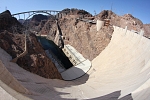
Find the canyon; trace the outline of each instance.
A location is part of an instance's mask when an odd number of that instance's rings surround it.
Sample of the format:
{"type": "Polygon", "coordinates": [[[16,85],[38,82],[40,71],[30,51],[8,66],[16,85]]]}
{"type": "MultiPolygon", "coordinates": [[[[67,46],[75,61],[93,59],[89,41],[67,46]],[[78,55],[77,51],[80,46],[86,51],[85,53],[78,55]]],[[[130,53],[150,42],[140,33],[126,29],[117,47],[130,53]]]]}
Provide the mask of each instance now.
{"type": "MultiPolygon", "coordinates": [[[[94,16],[86,11],[72,8],[74,9],[65,9],[61,11],[61,13],[66,12],[61,18],[55,19],[54,16],[48,16],[40,14],[34,16],[30,19],[28,23],[20,23],[16,18],[12,17],[10,11],[6,11],[0,14],[0,69],[0,77],[1,87],[5,90],[2,92],[8,92],[13,100],[17,99],[28,100],[32,99],[41,100],[41,99],[48,100],[53,99],[58,100],[71,99],[102,100],[130,100],[149,99],[149,78],[150,80],[149,71],[149,54],[150,40],[148,39],[150,34],[149,28],[150,24],[143,24],[139,19],[134,17],[130,14],[126,14],[122,16],[120,16],[109,10],[105,10],[94,16]],[[89,59],[91,65],[88,71],[84,73],[84,75],[75,80],[69,81],[64,81],[59,71],[56,66],[57,63],[54,63],[52,58],[50,58],[42,45],[37,37],[38,36],[46,36],[46,39],[53,41],[57,45],[60,50],[69,45],[75,48],[85,59],[89,59]],[[106,19],[109,20],[109,25],[104,24],[97,32],[97,20],[105,21],[106,19]],[[25,50],[25,47],[27,47],[27,53],[23,56],[19,57],[25,50]],[[18,57],[16,62],[10,62],[17,57],[18,57]],[[144,35],[139,33],[144,31],[144,35]],[[8,74],[8,80],[6,78],[8,74]]],[[[82,73],[85,71],[77,68],[75,70],[79,71],[82,73]]],[[[54,53],[49,52],[50,56],[54,53]]],[[[70,76],[74,74],[73,71],[70,75],[70,76]]],[[[3,90],[0,88],[1,92],[3,90]]]]}

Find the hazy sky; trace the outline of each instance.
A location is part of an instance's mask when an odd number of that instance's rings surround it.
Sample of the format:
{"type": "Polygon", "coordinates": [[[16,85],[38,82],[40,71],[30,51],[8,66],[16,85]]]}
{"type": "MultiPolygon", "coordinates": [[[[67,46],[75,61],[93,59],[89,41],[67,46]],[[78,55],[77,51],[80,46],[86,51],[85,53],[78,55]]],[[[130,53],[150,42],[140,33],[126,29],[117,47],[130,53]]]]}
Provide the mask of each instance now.
{"type": "Polygon", "coordinates": [[[122,15],[128,13],[132,14],[135,17],[139,19],[144,23],[150,23],[150,0],[0,0],[0,13],[4,11],[6,9],[10,10],[12,14],[26,11],[37,10],[62,10],[65,8],[76,8],[85,10],[91,13],[93,15],[95,10],[97,14],[100,13],[101,10],[110,10],[112,5],[112,11],[116,13],[117,14],[122,15]]]}

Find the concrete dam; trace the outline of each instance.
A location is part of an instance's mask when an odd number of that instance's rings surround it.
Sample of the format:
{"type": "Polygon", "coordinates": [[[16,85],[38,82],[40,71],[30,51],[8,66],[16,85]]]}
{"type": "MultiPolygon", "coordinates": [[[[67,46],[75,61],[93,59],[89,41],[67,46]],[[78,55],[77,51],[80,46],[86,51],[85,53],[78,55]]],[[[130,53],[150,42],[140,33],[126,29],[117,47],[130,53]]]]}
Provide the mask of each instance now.
{"type": "MultiPolygon", "coordinates": [[[[4,100],[17,100],[15,99],[24,100],[33,100],[31,99],[40,100],[119,100],[149,100],[150,98],[150,44],[150,40],[146,38],[141,35],[125,29],[113,25],[114,31],[111,40],[109,44],[92,62],[92,66],[86,74],[78,79],[70,81],[66,81],[55,79],[46,79],[39,76],[31,73],[19,67],[16,63],[10,62],[12,59],[10,55],[4,51],[5,50],[0,49],[0,60],[1,58],[0,65],[0,93],[1,91],[0,97],[4,100]]],[[[82,67],[78,69],[82,72],[82,67]]],[[[67,75],[72,74],[71,72],[67,75]]]]}

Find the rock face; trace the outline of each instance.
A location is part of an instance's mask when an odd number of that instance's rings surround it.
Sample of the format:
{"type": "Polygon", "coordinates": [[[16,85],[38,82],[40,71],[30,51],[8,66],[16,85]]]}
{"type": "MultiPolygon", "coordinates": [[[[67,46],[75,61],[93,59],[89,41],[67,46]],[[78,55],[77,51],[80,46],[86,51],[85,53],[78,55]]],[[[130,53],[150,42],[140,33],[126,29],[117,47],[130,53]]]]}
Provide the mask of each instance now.
{"type": "MultiPolygon", "coordinates": [[[[89,23],[81,21],[76,18],[78,18],[82,15],[83,16],[87,16],[87,14],[90,18],[92,15],[85,13],[78,13],[78,11],[76,10],[75,10],[66,9],[62,10],[68,12],[66,16],[64,16],[60,19],[58,21],[59,24],[63,35],[65,44],[69,44],[76,48],[84,57],[91,60],[95,58],[108,44],[111,39],[111,36],[113,32],[113,28],[112,25],[118,26],[124,28],[127,26],[129,30],[134,30],[139,32],[144,29],[143,27],[143,23],[138,19],[134,17],[130,14],[126,14],[122,16],[119,16],[112,12],[113,11],[105,10],[103,11],[99,14],[95,16],[94,16],[96,21],[98,19],[102,20],[106,19],[110,19],[110,26],[106,27],[107,26],[102,27],[102,29],[101,30],[97,32],[96,29],[96,25],[94,24],[89,23]]],[[[50,38],[54,38],[56,33],[55,27],[54,28],[50,28],[47,32],[50,37],[50,38]],[[50,31],[52,29],[55,31],[50,31]]],[[[56,26],[55,23],[46,22],[50,24],[48,25],[54,26],[56,26]]],[[[49,26],[45,24],[44,27],[45,27],[49,26]]],[[[82,17],[85,18],[87,17],[82,17]]],[[[46,28],[45,29],[46,31],[46,28]]]]}
{"type": "Polygon", "coordinates": [[[31,72],[46,78],[55,79],[62,79],[61,76],[55,66],[49,58],[47,57],[45,52],[39,43],[35,35],[31,33],[29,37],[29,41],[27,43],[28,50],[28,54],[27,55],[23,57],[18,59],[17,63],[22,67],[27,70],[31,72]]]}
{"type": "Polygon", "coordinates": [[[31,21],[36,21],[41,22],[43,20],[47,20],[48,18],[48,16],[40,14],[36,15],[34,15],[31,19],[31,21]]]}
{"type": "Polygon", "coordinates": [[[126,14],[122,16],[119,16],[112,12],[113,11],[107,10],[105,10],[103,11],[95,17],[98,17],[96,18],[102,20],[106,19],[110,19],[110,24],[113,25],[118,26],[124,28],[127,26],[129,30],[134,30],[140,32],[141,29],[143,29],[143,23],[138,19],[134,17],[130,14],[126,14]]]}
{"type": "MultiPolygon", "coordinates": [[[[60,12],[61,13],[63,14],[62,18],[60,18],[58,19],[58,23],[62,32],[63,37],[64,41],[65,44],[69,44],[76,48],[84,57],[91,60],[95,58],[101,51],[105,49],[105,48],[109,43],[111,39],[111,36],[113,32],[113,28],[112,25],[118,26],[124,28],[127,26],[129,30],[134,30],[140,32],[141,29],[144,30],[143,25],[143,23],[138,19],[134,17],[130,14],[126,14],[122,16],[119,16],[112,12],[113,11],[105,10],[103,11],[98,14],[99,15],[93,16],[89,13],[87,11],[76,9],[72,8],[74,9],[65,9],[60,12]],[[102,20],[106,19],[110,19],[110,26],[103,26],[102,29],[97,32],[96,29],[96,25],[91,23],[86,22],[82,20],[82,21],[79,19],[83,19],[88,20],[86,19],[96,20],[98,19],[102,20]]],[[[56,37],[57,29],[56,21],[52,18],[47,21],[43,22],[41,22],[38,27],[40,28],[40,29],[39,33],[42,34],[48,35],[48,37],[49,39],[54,41],[55,37],[56,37]]]]}
{"type": "Polygon", "coordinates": [[[76,15],[80,16],[80,15],[84,17],[91,17],[92,15],[88,12],[84,10],[77,9],[73,8],[72,9],[66,8],[67,9],[63,9],[60,13],[65,13],[65,15],[76,15]]]}
{"type": "Polygon", "coordinates": [[[53,40],[55,35],[56,35],[57,28],[56,21],[53,19],[49,19],[43,26],[40,32],[39,33],[39,34],[46,35],[53,35],[51,37],[52,39],[50,40],[53,40]],[[49,34],[50,33],[52,34],[49,34]]]}
{"type": "MultiPolygon", "coordinates": [[[[60,19],[58,19],[58,23],[62,32],[63,38],[64,38],[64,42],[65,44],[69,44],[76,48],[84,57],[91,60],[95,58],[101,51],[105,49],[105,48],[108,44],[111,38],[111,33],[112,35],[113,31],[112,27],[103,27],[102,30],[101,30],[97,32],[96,30],[96,26],[97,25],[93,24],[78,20],[77,18],[81,17],[82,18],[92,17],[93,16],[89,13],[83,10],[72,9],[65,9],[61,12],[68,12],[67,15],[64,16],[60,19]]],[[[49,38],[53,41],[56,35],[57,27],[56,22],[51,21],[53,20],[48,20],[42,29],[41,33],[44,34],[48,33],[49,38]],[[47,33],[44,33],[45,32],[47,33]]]]}
{"type": "Polygon", "coordinates": [[[4,30],[6,31],[0,33],[0,47],[3,49],[13,57],[11,58],[14,58],[21,54],[24,50],[25,45],[23,44],[25,44],[24,41],[25,39],[23,35],[21,34],[13,34],[8,31],[4,30]]]}
{"type": "MultiPolygon", "coordinates": [[[[18,59],[17,64],[21,67],[31,72],[39,75],[46,78],[57,79],[62,79],[61,75],[60,74],[53,63],[52,62],[46,55],[44,50],[43,49],[41,45],[38,41],[35,35],[31,33],[30,34],[27,38],[27,44],[28,54],[18,59]]],[[[0,23],[3,27],[3,23],[5,23],[4,25],[5,27],[0,28],[1,29],[0,36],[0,47],[10,54],[12,57],[13,59],[22,53],[23,53],[25,45],[25,35],[23,34],[16,34],[19,33],[16,29],[17,32],[16,33],[12,33],[13,30],[9,27],[12,27],[17,24],[20,29],[22,28],[22,25],[16,20],[14,20],[13,24],[9,23],[10,20],[13,19],[10,14],[9,11],[5,11],[7,12],[2,13],[0,17],[0,18],[7,19],[8,21],[6,24],[5,21],[1,20],[0,19],[0,23]],[[8,24],[10,25],[7,25],[8,24]]]]}
{"type": "MultiPolygon", "coordinates": [[[[92,17],[93,16],[89,13],[83,10],[73,9],[64,9],[62,12],[62,13],[67,12],[67,14],[60,19],[58,19],[58,23],[62,32],[62,34],[64,38],[64,42],[65,44],[69,44],[76,48],[84,57],[91,60],[95,58],[101,51],[105,49],[105,48],[108,44],[111,38],[111,33],[112,35],[113,31],[112,27],[103,27],[98,33],[96,30],[96,25],[94,24],[84,22],[77,19],[77,18],[81,17],[82,18],[92,17]]],[[[45,24],[41,31],[39,32],[42,34],[48,34],[49,38],[52,40],[54,40],[55,36],[56,36],[57,26],[55,21],[53,20],[48,20],[45,24]]]]}
{"type": "Polygon", "coordinates": [[[108,44],[110,41],[113,30],[111,27],[104,27],[99,31],[97,33],[96,29],[96,25],[94,24],[88,23],[81,21],[78,20],[74,18],[75,19],[69,18],[65,18],[60,20],[59,19],[59,24],[63,35],[64,37],[64,42],[65,44],[69,44],[76,48],[84,57],[90,60],[94,59],[101,51],[105,49],[105,48],[108,44]]]}
{"type": "Polygon", "coordinates": [[[143,25],[144,29],[144,33],[145,32],[144,36],[149,38],[150,36],[150,24],[145,24],[143,25]]]}
{"type": "Polygon", "coordinates": [[[32,18],[25,21],[24,24],[26,26],[31,30],[34,32],[39,33],[37,32],[41,31],[42,28],[47,21],[48,20],[48,16],[40,14],[36,14],[38,15],[34,15],[32,18]]]}
{"type": "Polygon", "coordinates": [[[108,10],[104,10],[97,15],[96,16],[97,19],[102,20],[107,19],[111,19],[112,14],[113,15],[117,15],[112,12],[113,11],[108,10]]]}
{"type": "Polygon", "coordinates": [[[21,33],[22,26],[21,25],[17,20],[16,18],[12,17],[10,11],[8,10],[4,11],[6,12],[0,13],[0,31],[4,30],[8,30],[12,32],[17,31],[15,32],[21,33]]]}

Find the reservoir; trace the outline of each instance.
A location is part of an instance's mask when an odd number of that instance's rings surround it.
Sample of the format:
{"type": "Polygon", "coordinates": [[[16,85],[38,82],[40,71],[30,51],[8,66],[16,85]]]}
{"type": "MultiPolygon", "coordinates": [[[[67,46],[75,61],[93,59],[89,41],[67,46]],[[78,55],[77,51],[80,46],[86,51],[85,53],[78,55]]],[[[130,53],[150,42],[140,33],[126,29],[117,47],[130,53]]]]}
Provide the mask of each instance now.
{"type": "Polygon", "coordinates": [[[53,41],[46,39],[46,37],[41,37],[39,36],[37,37],[43,47],[43,49],[47,51],[48,50],[54,54],[52,55],[56,55],[55,56],[63,66],[64,67],[66,68],[64,69],[67,69],[73,66],[73,65],[68,58],[64,53],[53,41]]]}

